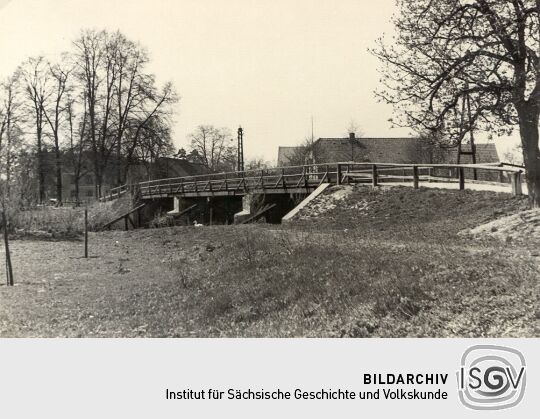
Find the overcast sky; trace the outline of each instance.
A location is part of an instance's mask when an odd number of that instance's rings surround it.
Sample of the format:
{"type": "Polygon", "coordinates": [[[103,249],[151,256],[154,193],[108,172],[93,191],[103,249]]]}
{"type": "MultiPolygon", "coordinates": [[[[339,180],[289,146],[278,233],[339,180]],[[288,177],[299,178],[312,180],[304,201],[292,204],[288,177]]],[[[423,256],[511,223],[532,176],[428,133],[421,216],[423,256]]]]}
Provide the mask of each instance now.
{"type": "Polygon", "coordinates": [[[200,124],[212,124],[230,128],[233,132],[241,124],[245,131],[245,150],[247,157],[262,156],[269,161],[276,161],[278,145],[294,145],[310,135],[313,115],[316,137],[330,137],[343,136],[350,121],[355,120],[367,136],[406,136],[411,133],[406,129],[392,129],[388,121],[392,113],[391,107],[378,102],[372,93],[378,82],[377,61],[367,51],[384,32],[391,32],[390,18],[395,9],[395,0],[310,0],[0,0],[0,77],[6,77],[29,55],[43,55],[53,58],[60,52],[70,48],[70,44],[82,28],[118,29],[147,48],[151,56],[150,70],[155,73],[160,81],[172,80],[181,97],[177,107],[174,141],[177,147],[187,146],[187,134],[200,124]]]}

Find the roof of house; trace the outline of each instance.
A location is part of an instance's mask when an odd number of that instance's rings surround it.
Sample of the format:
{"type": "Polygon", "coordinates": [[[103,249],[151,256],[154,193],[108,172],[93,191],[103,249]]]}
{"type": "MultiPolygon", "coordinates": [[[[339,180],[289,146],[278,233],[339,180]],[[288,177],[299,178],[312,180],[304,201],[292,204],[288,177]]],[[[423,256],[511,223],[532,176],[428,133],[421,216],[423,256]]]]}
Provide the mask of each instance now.
{"type": "Polygon", "coordinates": [[[159,173],[158,176],[165,177],[179,177],[192,176],[202,174],[207,174],[209,171],[204,165],[190,162],[184,159],[169,157],[161,157],[156,160],[156,171],[159,173]]]}
{"type": "MultiPolygon", "coordinates": [[[[496,147],[494,143],[481,143],[476,145],[476,163],[494,163],[500,161],[498,153],[496,147]]],[[[457,148],[449,149],[449,158],[451,162],[457,162],[457,148]]],[[[462,155],[460,159],[460,163],[464,164],[468,164],[472,163],[472,155],[462,155]]],[[[471,151],[470,145],[462,145],[462,151],[469,152],[471,151]]]]}
{"type": "Polygon", "coordinates": [[[351,138],[321,138],[317,140],[316,145],[319,154],[323,154],[326,159],[331,159],[328,161],[368,161],[386,163],[403,163],[410,162],[418,145],[417,138],[378,138],[363,137],[356,138],[351,142],[351,138]]]}
{"type": "MultiPolygon", "coordinates": [[[[439,162],[457,163],[457,148],[451,148],[447,149],[439,148],[430,152],[415,137],[399,137],[395,138],[387,137],[378,138],[370,137],[358,137],[353,140],[349,138],[320,138],[315,142],[314,153],[315,161],[322,162],[357,161],[387,163],[428,163],[433,162],[433,151],[437,154],[439,162]]],[[[494,143],[476,144],[476,151],[477,163],[486,163],[499,162],[499,157],[494,143]]],[[[287,165],[294,154],[301,147],[279,147],[278,154],[278,166],[287,165]]],[[[461,155],[461,163],[472,163],[472,155],[461,155]]],[[[470,145],[463,145],[463,151],[470,151],[470,145]]]]}

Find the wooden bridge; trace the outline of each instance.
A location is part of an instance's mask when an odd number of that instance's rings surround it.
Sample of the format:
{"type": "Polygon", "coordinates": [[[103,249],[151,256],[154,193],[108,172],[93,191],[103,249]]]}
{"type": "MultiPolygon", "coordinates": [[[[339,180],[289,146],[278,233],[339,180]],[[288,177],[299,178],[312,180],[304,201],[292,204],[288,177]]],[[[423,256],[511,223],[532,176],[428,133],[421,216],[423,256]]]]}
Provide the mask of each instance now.
{"type": "Polygon", "coordinates": [[[465,189],[465,183],[470,181],[466,176],[466,171],[472,172],[474,178],[482,177],[482,173],[491,173],[490,177],[501,183],[510,183],[514,194],[521,195],[522,176],[524,172],[523,167],[501,163],[477,165],[467,164],[413,164],[340,162],[334,163],[284,167],[268,169],[221,173],[146,181],[133,185],[125,185],[112,189],[103,200],[116,199],[129,191],[143,200],[176,197],[189,198],[223,196],[242,196],[248,194],[308,194],[324,183],[336,184],[351,183],[369,183],[375,186],[383,182],[411,184],[414,188],[418,188],[421,182],[453,182],[458,184],[460,189],[465,189]],[[442,177],[435,174],[445,169],[451,176],[442,177]]]}

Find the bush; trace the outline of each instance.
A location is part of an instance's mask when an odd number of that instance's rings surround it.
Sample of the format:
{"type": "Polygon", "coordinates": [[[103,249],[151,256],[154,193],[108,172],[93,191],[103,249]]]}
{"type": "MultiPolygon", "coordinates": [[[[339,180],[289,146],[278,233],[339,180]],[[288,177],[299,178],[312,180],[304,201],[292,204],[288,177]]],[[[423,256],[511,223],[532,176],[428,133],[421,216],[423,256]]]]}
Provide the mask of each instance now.
{"type": "Polygon", "coordinates": [[[159,211],[153,218],[149,223],[149,227],[151,228],[155,228],[170,227],[175,225],[173,217],[168,215],[166,212],[159,211]]]}
{"type": "MultiPolygon", "coordinates": [[[[37,208],[26,210],[17,210],[11,209],[9,212],[9,226],[10,232],[20,236],[32,236],[46,238],[74,238],[80,235],[84,232],[84,207],[37,207],[37,208]]],[[[127,212],[130,204],[128,199],[109,202],[96,202],[88,207],[88,227],[89,231],[99,231],[103,225],[117,217],[123,213],[127,212]]],[[[121,228],[121,223],[116,224],[111,228],[121,228]]]]}
{"type": "Polygon", "coordinates": [[[11,232],[20,235],[25,235],[47,237],[53,238],[58,237],[75,237],[82,233],[84,227],[83,222],[81,209],[63,208],[44,207],[35,209],[16,211],[12,212],[9,221],[9,225],[11,232]]]}

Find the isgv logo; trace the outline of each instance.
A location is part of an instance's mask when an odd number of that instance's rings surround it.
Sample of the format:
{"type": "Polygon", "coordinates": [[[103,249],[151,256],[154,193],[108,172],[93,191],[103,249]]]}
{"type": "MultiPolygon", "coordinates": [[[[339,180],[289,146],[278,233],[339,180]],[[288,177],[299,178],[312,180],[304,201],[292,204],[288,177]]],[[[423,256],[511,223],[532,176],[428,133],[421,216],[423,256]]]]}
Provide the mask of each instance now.
{"type": "Polygon", "coordinates": [[[516,349],[495,345],[475,345],[466,350],[462,357],[460,369],[457,374],[459,393],[459,397],[462,403],[469,408],[477,410],[497,410],[511,408],[520,403],[524,395],[526,383],[526,366],[524,356],[516,349]]]}

